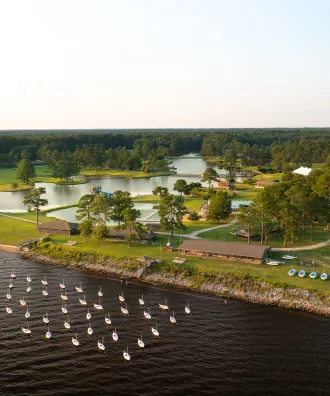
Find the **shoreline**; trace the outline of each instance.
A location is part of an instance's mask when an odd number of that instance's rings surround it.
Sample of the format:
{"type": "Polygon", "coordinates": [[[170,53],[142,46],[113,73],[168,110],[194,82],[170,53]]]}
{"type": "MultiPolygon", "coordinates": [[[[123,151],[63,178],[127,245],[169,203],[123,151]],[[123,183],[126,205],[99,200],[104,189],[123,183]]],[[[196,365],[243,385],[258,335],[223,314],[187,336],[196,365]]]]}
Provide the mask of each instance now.
{"type": "Polygon", "coordinates": [[[330,306],[329,295],[300,288],[281,287],[277,287],[266,282],[237,277],[232,274],[213,274],[209,273],[201,274],[201,280],[190,279],[189,276],[182,274],[173,275],[163,271],[155,270],[153,265],[149,266],[137,266],[137,262],[118,260],[104,257],[101,262],[94,261],[83,260],[77,261],[65,258],[60,259],[51,257],[43,252],[30,251],[28,252],[15,252],[21,254],[22,258],[35,261],[39,263],[71,268],[112,276],[118,276],[125,279],[134,279],[144,283],[162,285],[186,291],[196,292],[204,294],[224,297],[257,304],[278,306],[282,308],[298,310],[320,315],[330,315],[330,306]]]}

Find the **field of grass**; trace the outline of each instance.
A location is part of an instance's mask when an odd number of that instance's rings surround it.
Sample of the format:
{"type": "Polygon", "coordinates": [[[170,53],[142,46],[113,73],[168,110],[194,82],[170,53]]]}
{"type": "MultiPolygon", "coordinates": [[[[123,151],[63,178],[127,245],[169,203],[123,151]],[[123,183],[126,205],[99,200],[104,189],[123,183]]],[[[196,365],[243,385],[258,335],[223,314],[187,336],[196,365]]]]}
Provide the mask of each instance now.
{"type": "Polygon", "coordinates": [[[253,200],[260,191],[260,189],[256,189],[253,185],[241,183],[236,183],[235,186],[235,192],[236,196],[235,196],[234,200],[253,200]]]}
{"type": "Polygon", "coordinates": [[[86,169],[82,169],[80,173],[81,175],[86,176],[93,177],[110,176],[115,177],[136,178],[144,178],[160,176],[167,175],[171,173],[172,172],[160,172],[148,173],[144,173],[140,171],[120,170],[106,169],[92,170],[86,169]]]}
{"type": "Polygon", "coordinates": [[[273,173],[271,174],[262,174],[258,175],[253,178],[255,180],[275,181],[281,181],[283,174],[281,173],[273,173]]]}
{"type": "Polygon", "coordinates": [[[28,222],[17,219],[8,218],[0,216],[0,221],[1,228],[0,237],[0,244],[13,245],[19,245],[30,240],[43,236],[44,235],[36,230],[36,224],[28,222]]]}

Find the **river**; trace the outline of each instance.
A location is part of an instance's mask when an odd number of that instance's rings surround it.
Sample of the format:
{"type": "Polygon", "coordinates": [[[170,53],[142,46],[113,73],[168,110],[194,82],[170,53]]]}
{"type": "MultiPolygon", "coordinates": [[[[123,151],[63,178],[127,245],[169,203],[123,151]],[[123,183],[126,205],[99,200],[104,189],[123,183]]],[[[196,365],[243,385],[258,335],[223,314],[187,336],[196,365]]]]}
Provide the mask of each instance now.
{"type": "MultiPolygon", "coordinates": [[[[143,195],[151,195],[153,189],[160,185],[168,188],[172,193],[175,182],[183,177],[163,176],[156,177],[135,179],[125,178],[97,178],[89,179],[86,184],[74,185],[58,185],[51,183],[37,183],[37,187],[44,187],[46,190],[46,196],[48,200],[48,204],[45,209],[76,203],[83,194],[89,193],[90,189],[93,185],[101,185],[103,191],[112,192],[119,190],[130,192],[132,196],[143,195]]],[[[172,163],[177,169],[177,173],[183,173],[202,174],[207,167],[207,163],[199,156],[195,154],[190,154],[188,156],[173,158],[172,163]]],[[[24,197],[28,191],[18,191],[16,192],[0,192],[0,212],[20,212],[26,210],[22,202],[24,197]]],[[[200,178],[186,178],[187,182],[200,182],[200,178]]],[[[222,173],[229,173],[225,170],[217,170],[222,173]]]]}
{"type": "Polygon", "coordinates": [[[2,395],[87,395],[307,395],[329,395],[330,380],[327,376],[329,364],[329,319],[305,313],[229,300],[225,304],[222,298],[184,293],[178,290],[131,283],[124,287],[124,295],[127,301],[130,314],[127,318],[121,314],[118,296],[121,290],[121,283],[117,280],[91,273],[25,261],[19,255],[0,252],[1,288],[0,299],[1,309],[0,352],[1,366],[0,387],[2,395]],[[106,314],[108,310],[119,335],[118,344],[113,343],[111,336],[112,328],[105,325],[103,312],[92,310],[91,323],[95,333],[91,338],[87,334],[86,308],[79,305],[75,286],[81,283],[90,308],[92,302],[97,302],[97,291],[101,285],[104,295],[102,302],[106,314]],[[62,313],[59,283],[63,278],[67,287],[69,319],[73,330],[68,332],[63,328],[64,317],[62,313]],[[14,268],[17,276],[12,293],[12,315],[6,314],[5,309],[10,272],[14,268]],[[24,315],[25,309],[19,305],[19,300],[24,294],[31,314],[29,325],[33,335],[27,336],[22,333],[21,326],[26,326],[24,315]],[[177,320],[177,326],[170,325],[168,313],[160,310],[158,304],[166,299],[177,320]],[[152,316],[151,322],[144,318],[138,299],[142,293],[152,316]],[[45,338],[46,326],[42,321],[42,316],[48,311],[53,338],[48,342],[45,338]],[[49,296],[43,298],[41,280],[46,274],[49,296]],[[29,272],[32,279],[32,293],[26,294],[26,277],[29,272]],[[128,346],[131,357],[131,364],[124,361],[122,352],[128,346]],[[104,336],[105,354],[97,350],[97,342],[104,336]],[[77,332],[80,345],[77,349],[71,344],[71,337],[77,332]],[[151,335],[151,325],[158,323],[159,339],[151,335]],[[138,349],[137,340],[141,333],[146,346],[144,350],[138,349]],[[184,308],[186,300],[190,306],[193,315],[185,315],[184,308]]]}

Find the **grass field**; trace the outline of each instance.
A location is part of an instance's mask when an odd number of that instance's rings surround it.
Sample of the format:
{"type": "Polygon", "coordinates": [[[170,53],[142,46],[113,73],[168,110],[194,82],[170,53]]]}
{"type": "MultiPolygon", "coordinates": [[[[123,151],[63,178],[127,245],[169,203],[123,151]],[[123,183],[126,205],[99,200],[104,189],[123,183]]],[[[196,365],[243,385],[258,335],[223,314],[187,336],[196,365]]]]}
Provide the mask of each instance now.
{"type": "Polygon", "coordinates": [[[1,230],[0,235],[0,244],[13,245],[19,245],[22,243],[35,238],[41,237],[44,234],[37,232],[35,224],[17,219],[8,218],[0,216],[0,221],[1,230]]]}
{"type": "Polygon", "coordinates": [[[162,176],[170,174],[172,172],[160,172],[148,173],[144,173],[140,171],[119,170],[107,169],[94,170],[82,169],[80,173],[82,175],[92,177],[111,176],[115,177],[136,178],[146,178],[151,177],[162,176]]]}

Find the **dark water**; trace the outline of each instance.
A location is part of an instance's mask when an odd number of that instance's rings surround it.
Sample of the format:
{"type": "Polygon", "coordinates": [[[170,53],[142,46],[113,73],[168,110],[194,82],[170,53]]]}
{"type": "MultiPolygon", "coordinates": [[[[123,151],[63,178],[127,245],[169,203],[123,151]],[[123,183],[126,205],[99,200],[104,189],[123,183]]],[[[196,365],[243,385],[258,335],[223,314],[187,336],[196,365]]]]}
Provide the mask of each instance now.
{"type": "Polygon", "coordinates": [[[121,313],[118,297],[121,287],[120,281],[69,269],[47,266],[25,261],[18,256],[0,252],[1,287],[0,300],[1,307],[0,354],[1,369],[0,382],[0,393],[4,395],[314,395],[329,394],[330,380],[328,376],[330,358],[329,319],[307,314],[270,307],[264,307],[230,300],[225,305],[222,299],[198,295],[185,294],[178,291],[129,283],[124,289],[130,315],[125,318],[121,313]],[[87,334],[86,308],[80,306],[75,288],[81,281],[88,303],[97,302],[97,292],[101,284],[104,293],[103,304],[106,313],[110,311],[112,321],[119,334],[118,344],[112,342],[111,329],[104,323],[104,312],[98,312],[93,309],[91,322],[95,334],[91,338],[87,334]],[[65,317],[62,313],[59,283],[64,278],[69,299],[67,304],[72,331],[68,332],[63,327],[65,317]],[[12,294],[13,315],[5,314],[6,294],[12,267],[17,276],[12,294]],[[23,335],[20,326],[25,326],[24,309],[19,304],[19,299],[24,295],[31,313],[30,326],[32,336],[23,335]],[[157,304],[165,299],[175,312],[178,325],[173,327],[169,321],[169,313],[160,311],[157,304]],[[144,318],[137,300],[142,293],[153,317],[151,322],[144,318]],[[53,337],[49,342],[45,338],[46,326],[42,321],[42,317],[48,310],[53,337]],[[43,297],[41,281],[45,273],[47,277],[49,297],[43,297]],[[105,336],[106,354],[97,350],[97,341],[105,336]],[[30,272],[32,279],[32,293],[26,294],[26,276],[30,272]],[[145,350],[138,350],[137,339],[142,332],[146,346],[145,350]],[[161,338],[153,337],[150,327],[157,322],[161,338]],[[131,363],[127,363],[121,354],[127,345],[131,356],[131,363]],[[71,336],[77,332],[80,346],[77,350],[71,343],[71,336]],[[189,302],[192,312],[191,317],[184,313],[185,300],[189,302]]]}

